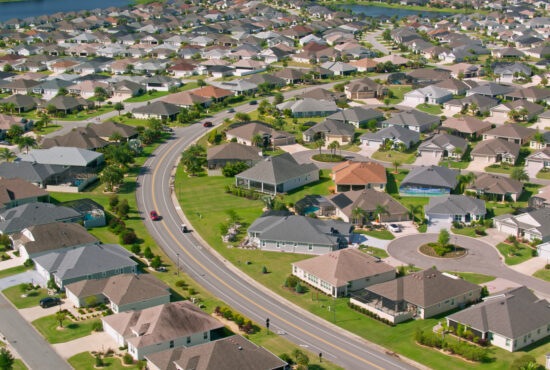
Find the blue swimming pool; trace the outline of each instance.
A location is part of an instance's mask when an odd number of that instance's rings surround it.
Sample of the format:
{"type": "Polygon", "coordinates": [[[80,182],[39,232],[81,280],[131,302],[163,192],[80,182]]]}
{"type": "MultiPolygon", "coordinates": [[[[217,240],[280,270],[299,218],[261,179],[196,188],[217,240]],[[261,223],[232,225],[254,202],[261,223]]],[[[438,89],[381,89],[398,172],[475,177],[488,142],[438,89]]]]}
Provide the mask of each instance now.
{"type": "Polygon", "coordinates": [[[306,215],[312,213],[314,213],[319,210],[319,207],[311,206],[309,206],[305,208],[304,213],[306,215]]]}

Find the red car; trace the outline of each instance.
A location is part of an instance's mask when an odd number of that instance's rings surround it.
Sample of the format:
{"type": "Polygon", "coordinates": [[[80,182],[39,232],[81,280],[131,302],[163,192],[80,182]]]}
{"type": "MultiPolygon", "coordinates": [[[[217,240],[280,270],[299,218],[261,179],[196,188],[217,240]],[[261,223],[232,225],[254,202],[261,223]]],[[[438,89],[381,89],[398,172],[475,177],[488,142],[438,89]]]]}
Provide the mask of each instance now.
{"type": "Polygon", "coordinates": [[[203,123],[203,127],[212,127],[212,122],[208,121],[207,121],[203,123]]]}
{"type": "Polygon", "coordinates": [[[153,211],[150,212],[150,216],[151,220],[155,221],[160,220],[160,217],[157,212],[153,210],[153,211]]]}

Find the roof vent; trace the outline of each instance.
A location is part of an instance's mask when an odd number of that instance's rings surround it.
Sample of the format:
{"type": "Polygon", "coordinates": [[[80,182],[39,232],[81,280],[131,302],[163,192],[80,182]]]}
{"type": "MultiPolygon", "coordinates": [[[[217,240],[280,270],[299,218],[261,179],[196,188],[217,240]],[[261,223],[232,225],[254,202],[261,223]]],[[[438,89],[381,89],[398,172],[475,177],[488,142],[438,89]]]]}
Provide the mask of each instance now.
{"type": "Polygon", "coordinates": [[[242,346],[238,346],[238,349],[241,350],[244,348],[242,346]]]}

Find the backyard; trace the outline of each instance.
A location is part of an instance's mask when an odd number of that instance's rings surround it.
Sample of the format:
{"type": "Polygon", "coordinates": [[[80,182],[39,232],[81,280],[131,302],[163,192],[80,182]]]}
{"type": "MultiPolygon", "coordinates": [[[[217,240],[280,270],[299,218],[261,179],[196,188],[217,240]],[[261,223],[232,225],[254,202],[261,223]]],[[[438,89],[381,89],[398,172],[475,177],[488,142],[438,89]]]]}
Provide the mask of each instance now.
{"type": "Polygon", "coordinates": [[[389,89],[393,94],[393,98],[389,98],[389,104],[391,105],[400,103],[403,99],[404,95],[412,90],[412,87],[408,85],[393,85],[389,87],[389,89]]]}

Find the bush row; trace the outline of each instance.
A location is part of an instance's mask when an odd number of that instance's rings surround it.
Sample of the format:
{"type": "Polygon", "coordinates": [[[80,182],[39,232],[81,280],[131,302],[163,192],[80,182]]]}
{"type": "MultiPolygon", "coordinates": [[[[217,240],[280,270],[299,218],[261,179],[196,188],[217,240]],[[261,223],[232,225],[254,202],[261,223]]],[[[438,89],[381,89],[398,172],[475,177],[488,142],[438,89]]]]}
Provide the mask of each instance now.
{"type": "Polygon", "coordinates": [[[251,320],[244,317],[241,314],[233,312],[230,308],[222,306],[216,306],[215,311],[214,309],[215,314],[228,320],[234,321],[238,325],[239,329],[248,334],[252,334],[255,332],[255,328],[251,320]]]}
{"type": "Polygon", "coordinates": [[[239,197],[243,197],[248,199],[255,200],[259,199],[264,195],[251,189],[244,189],[231,185],[232,186],[227,185],[225,188],[226,193],[230,193],[231,194],[239,197]]]}
{"type": "Polygon", "coordinates": [[[387,319],[381,317],[375,313],[372,312],[364,308],[354,304],[350,302],[348,302],[348,307],[352,309],[365,315],[375,319],[387,325],[392,326],[397,325],[393,323],[387,319]]]}
{"type": "Polygon", "coordinates": [[[440,349],[459,356],[470,361],[483,362],[489,361],[489,353],[487,349],[464,342],[459,342],[455,344],[446,342],[442,336],[431,332],[425,332],[421,330],[417,330],[414,335],[414,337],[417,343],[430,347],[440,349]]]}

